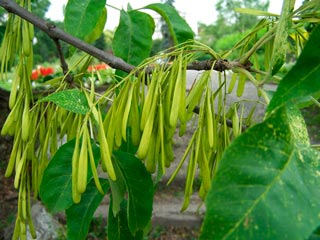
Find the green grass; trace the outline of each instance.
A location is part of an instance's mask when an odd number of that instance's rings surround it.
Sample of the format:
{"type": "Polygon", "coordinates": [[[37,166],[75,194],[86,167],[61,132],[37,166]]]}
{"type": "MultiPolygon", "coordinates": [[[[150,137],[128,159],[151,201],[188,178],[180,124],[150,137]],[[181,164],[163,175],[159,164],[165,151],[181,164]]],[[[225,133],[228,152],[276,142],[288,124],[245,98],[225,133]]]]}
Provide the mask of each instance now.
{"type": "Polygon", "coordinates": [[[0,78],[0,88],[1,88],[5,90],[10,91],[11,89],[12,82],[14,75],[15,74],[11,72],[7,72],[9,73],[3,74],[0,78]]]}

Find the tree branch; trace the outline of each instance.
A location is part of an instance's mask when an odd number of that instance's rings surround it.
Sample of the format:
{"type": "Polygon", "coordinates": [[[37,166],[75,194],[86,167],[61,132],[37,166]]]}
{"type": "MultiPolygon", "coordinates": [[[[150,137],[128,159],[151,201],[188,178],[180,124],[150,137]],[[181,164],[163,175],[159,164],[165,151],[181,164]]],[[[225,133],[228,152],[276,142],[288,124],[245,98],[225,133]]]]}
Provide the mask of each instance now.
{"type": "Polygon", "coordinates": [[[213,70],[217,71],[222,72],[226,70],[230,70],[236,67],[239,67],[245,69],[249,71],[252,71],[251,67],[252,65],[253,64],[249,61],[248,61],[244,64],[242,64],[238,61],[230,61],[223,59],[213,60],[215,59],[208,59],[210,60],[198,61],[192,62],[187,65],[187,69],[190,70],[209,70],[214,69],[213,70]],[[214,64],[213,68],[212,67],[213,63],[214,64]]]}
{"type": "Polygon", "coordinates": [[[9,0],[0,0],[0,5],[9,12],[13,13],[26,20],[41,30],[47,33],[51,38],[55,39],[59,39],[85,52],[102,61],[106,63],[113,68],[121,70],[130,73],[135,67],[127,63],[120,58],[108,53],[89,44],[65,32],[57,27],[53,24],[46,21],[36,16],[20,6],[13,1],[9,0]]]}

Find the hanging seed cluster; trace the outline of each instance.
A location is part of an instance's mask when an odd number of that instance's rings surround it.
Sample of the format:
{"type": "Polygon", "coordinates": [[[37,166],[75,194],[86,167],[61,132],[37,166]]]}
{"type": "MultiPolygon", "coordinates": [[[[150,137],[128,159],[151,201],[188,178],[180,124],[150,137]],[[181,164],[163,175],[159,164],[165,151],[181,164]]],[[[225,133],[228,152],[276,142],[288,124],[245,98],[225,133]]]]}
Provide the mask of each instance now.
{"type": "MultiPolygon", "coordinates": [[[[85,97],[89,110],[85,112],[72,111],[50,102],[40,101],[34,103],[30,81],[32,66],[32,46],[33,26],[10,14],[9,21],[1,51],[2,73],[14,62],[13,52],[19,54],[19,60],[16,66],[16,74],[13,84],[9,104],[11,111],[3,127],[1,134],[14,136],[13,148],[5,175],[7,178],[15,172],[14,185],[19,191],[18,212],[14,233],[16,238],[26,239],[26,229],[28,224],[33,238],[35,234],[30,212],[31,194],[37,198],[42,177],[50,158],[54,155],[62,141],[76,139],[72,159],[72,197],[74,202],[78,203],[86,189],[88,168],[90,167],[98,190],[103,193],[99,178],[99,169],[95,164],[91,142],[96,142],[100,148],[100,164],[102,171],[106,172],[112,181],[117,179],[112,152],[128,142],[137,148],[135,156],[143,161],[148,171],[155,174],[160,178],[175,158],[173,149],[175,134],[178,130],[180,136],[184,135],[190,122],[196,120],[196,128],[183,156],[169,181],[172,182],[182,165],[188,160],[188,168],[186,178],[185,199],[181,210],[187,209],[192,192],[197,169],[199,169],[201,184],[199,192],[203,199],[210,188],[210,182],[223,151],[234,137],[241,133],[242,116],[238,117],[238,105],[226,110],[226,88],[221,87],[214,92],[212,88],[212,81],[219,81],[221,86],[225,86],[227,80],[220,75],[219,80],[211,77],[212,70],[205,70],[187,93],[187,65],[196,59],[196,52],[210,53],[217,60],[217,55],[209,48],[196,43],[182,45],[169,53],[149,59],[126,77],[100,95],[96,91],[93,79],[89,88],[85,87],[81,80],[81,72],[74,78],[77,88],[85,97]],[[228,126],[227,119],[232,119],[233,129],[228,126]],[[162,59],[175,59],[171,62],[163,61],[159,63],[162,59]],[[199,114],[194,112],[199,106],[199,114]]],[[[59,78],[51,81],[57,87],[56,92],[67,90],[69,85],[64,79],[59,78]]],[[[92,58],[84,57],[76,64],[77,69],[87,69],[79,65],[87,66],[92,58]]],[[[21,3],[29,8],[31,0],[21,3]]]]}

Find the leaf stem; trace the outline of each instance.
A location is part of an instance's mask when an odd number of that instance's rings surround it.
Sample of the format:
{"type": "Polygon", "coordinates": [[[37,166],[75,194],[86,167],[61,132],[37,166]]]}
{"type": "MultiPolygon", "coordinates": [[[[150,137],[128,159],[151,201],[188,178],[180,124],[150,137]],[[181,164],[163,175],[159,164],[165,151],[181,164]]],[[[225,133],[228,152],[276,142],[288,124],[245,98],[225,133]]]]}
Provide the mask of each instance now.
{"type": "Polygon", "coordinates": [[[276,31],[277,24],[275,24],[263,37],[259,39],[247,53],[239,59],[240,64],[245,64],[249,59],[257,50],[258,49],[273,38],[275,34],[275,29],[276,31]]]}

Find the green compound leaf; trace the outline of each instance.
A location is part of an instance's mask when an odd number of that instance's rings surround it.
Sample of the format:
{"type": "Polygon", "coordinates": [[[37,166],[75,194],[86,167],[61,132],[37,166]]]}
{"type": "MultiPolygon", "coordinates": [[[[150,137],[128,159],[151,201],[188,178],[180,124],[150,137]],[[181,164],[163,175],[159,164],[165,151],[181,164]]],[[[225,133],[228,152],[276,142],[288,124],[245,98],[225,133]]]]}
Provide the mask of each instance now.
{"type": "MultiPolygon", "coordinates": [[[[66,210],[67,224],[67,229],[68,239],[73,240],[78,240],[85,239],[89,231],[90,224],[93,217],[94,213],[101,202],[104,196],[100,193],[96,187],[94,180],[91,180],[87,187],[86,191],[82,195],[81,200],[79,204],[74,204],[66,210]]],[[[104,192],[107,192],[109,188],[109,183],[107,179],[100,179],[101,186],[104,192]]]]}
{"type": "Polygon", "coordinates": [[[168,26],[171,35],[173,39],[174,44],[176,45],[182,43],[186,41],[194,38],[194,34],[191,28],[187,23],[179,14],[176,10],[176,9],[167,4],[155,3],[156,4],[151,4],[144,7],[145,9],[149,9],[154,11],[161,15],[161,16],[165,21],[168,26]]]}
{"type": "MultiPolygon", "coordinates": [[[[44,172],[42,180],[40,186],[40,198],[47,208],[51,213],[56,213],[65,210],[73,204],[72,195],[72,157],[75,146],[75,140],[72,140],[61,146],[53,157],[50,161],[47,167],[44,172]]],[[[100,157],[99,148],[93,143],[92,148],[96,165],[100,157]]],[[[90,166],[88,168],[88,182],[92,176],[92,172],[90,166]]]]}
{"type": "Polygon", "coordinates": [[[318,26],[312,33],[307,43],[295,65],[281,81],[268,107],[268,112],[270,112],[278,107],[283,106],[286,102],[291,101],[298,101],[302,99],[320,91],[320,26],[318,26]]]}
{"type": "Polygon", "coordinates": [[[69,0],[66,6],[64,23],[65,25],[65,30],[72,35],[81,39],[89,40],[88,36],[97,31],[98,27],[101,31],[104,27],[104,24],[106,20],[106,12],[105,8],[106,0],[69,0]],[[101,19],[104,15],[105,19],[101,19]]]}
{"type": "Polygon", "coordinates": [[[90,109],[85,96],[79,89],[70,89],[62,91],[51,94],[50,95],[39,100],[39,102],[45,102],[47,101],[52,102],[61,107],[71,112],[72,112],[85,115],[90,109]]]}
{"type": "Polygon", "coordinates": [[[84,41],[89,42],[87,43],[92,43],[100,37],[103,33],[107,17],[107,9],[105,8],[103,8],[100,16],[96,25],[92,31],[91,30],[90,34],[85,36],[84,41]]]}
{"type": "Polygon", "coordinates": [[[212,186],[206,200],[207,212],[202,228],[201,239],[263,239],[284,240],[307,239],[316,227],[320,225],[320,192],[319,188],[320,180],[320,153],[312,148],[308,144],[304,144],[304,130],[299,134],[292,135],[291,131],[297,131],[304,125],[296,123],[291,125],[294,113],[288,108],[282,107],[262,123],[251,128],[233,142],[227,149],[218,164],[217,169],[212,181],[212,186]]]}
{"type": "Polygon", "coordinates": [[[127,153],[118,151],[119,152],[114,152],[114,156],[123,178],[125,182],[128,194],[128,225],[132,235],[135,235],[139,230],[143,230],[148,224],[151,218],[152,214],[152,210],[154,190],[152,179],[150,173],[146,169],[143,163],[137,158],[132,154],[127,153]]]}
{"type": "Polygon", "coordinates": [[[125,61],[135,66],[141,63],[145,58],[149,57],[152,45],[152,36],[154,32],[155,26],[154,20],[148,14],[134,10],[128,11],[121,10],[120,15],[120,22],[118,27],[114,35],[112,45],[115,55],[121,58],[125,61]]]}

